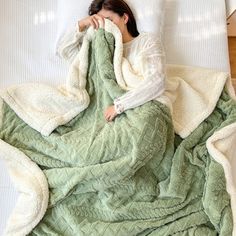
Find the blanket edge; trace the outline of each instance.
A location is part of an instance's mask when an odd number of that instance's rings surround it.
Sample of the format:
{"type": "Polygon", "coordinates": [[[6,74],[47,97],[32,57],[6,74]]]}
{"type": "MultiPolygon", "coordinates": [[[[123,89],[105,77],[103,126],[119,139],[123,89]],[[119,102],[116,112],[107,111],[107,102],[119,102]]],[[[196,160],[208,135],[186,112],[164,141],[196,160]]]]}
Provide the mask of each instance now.
{"type": "Polygon", "coordinates": [[[47,180],[42,170],[23,153],[7,143],[0,139],[0,156],[6,163],[8,172],[17,190],[19,191],[20,195],[18,198],[16,205],[7,222],[4,234],[6,236],[16,236],[25,235],[31,232],[32,230],[39,222],[43,217],[46,212],[48,204],[49,194],[48,185],[47,180]],[[22,221],[22,211],[26,216],[22,221]]]}

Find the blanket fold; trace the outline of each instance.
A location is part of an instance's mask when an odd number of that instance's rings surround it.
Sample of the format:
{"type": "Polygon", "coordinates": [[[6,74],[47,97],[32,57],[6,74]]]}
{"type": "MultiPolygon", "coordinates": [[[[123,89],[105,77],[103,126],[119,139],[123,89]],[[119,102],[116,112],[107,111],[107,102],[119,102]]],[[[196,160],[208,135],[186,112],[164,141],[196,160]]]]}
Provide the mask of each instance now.
{"type": "MultiPolygon", "coordinates": [[[[13,86],[0,92],[0,96],[13,108],[17,115],[33,128],[45,136],[49,135],[59,126],[67,123],[88,107],[89,103],[89,92],[86,88],[89,56],[89,45],[95,34],[94,28],[89,28],[84,40],[80,51],[72,63],[66,81],[66,85],[62,85],[57,88],[42,84],[26,84],[13,86]]],[[[235,93],[228,73],[216,71],[204,68],[167,64],[166,92],[156,100],[168,106],[171,111],[175,132],[183,138],[187,137],[190,133],[196,129],[199,124],[211,114],[214,109],[224,87],[226,86],[227,91],[232,98],[236,100],[235,93]]],[[[127,70],[123,65],[127,61],[122,57],[123,53],[122,37],[118,28],[110,21],[106,19],[105,24],[106,31],[111,33],[114,38],[115,47],[107,56],[100,60],[99,65],[102,68],[108,64],[112,56],[113,72],[116,77],[116,81],[108,79],[104,83],[110,93],[113,100],[121,95],[135,85],[129,82],[137,80],[137,85],[141,78],[127,70]],[[112,85],[114,93],[110,88],[112,85]]],[[[106,40],[103,40],[98,46],[100,50],[97,55],[101,55],[106,40]]]]}
{"type": "MultiPolygon", "coordinates": [[[[60,110],[61,103],[55,105],[54,100],[45,102],[51,105],[52,113],[42,114],[33,127],[32,122],[41,112],[35,113],[37,106],[27,112],[27,106],[18,111],[11,103],[29,104],[33,90],[23,102],[18,95],[22,88],[18,86],[1,94],[4,100],[0,104],[1,109],[0,116],[0,141],[17,150],[36,164],[41,170],[40,174],[46,177],[49,193],[49,199],[45,198],[40,202],[47,205],[46,213],[42,212],[36,215],[41,221],[24,230],[29,235],[118,235],[218,235],[225,236],[232,235],[234,226],[231,203],[232,188],[228,188],[231,178],[229,169],[217,160],[219,150],[232,160],[234,152],[227,153],[224,145],[233,143],[236,136],[228,134],[228,138],[220,132],[228,127],[235,127],[236,119],[236,103],[229,95],[231,90],[227,87],[223,89],[228,80],[227,74],[173,65],[169,67],[169,86],[163,97],[121,114],[113,122],[107,123],[103,114],[106,107],[113,103],[113,99],[126,91],[118,83],[126,77],[117,79],[119,68],[119,38],[110,24],[108,29],[100,29],[93,34],[90,32],[83,46],[82,53],[76,58],[68,75],[69,81],[63,89],[41,89],[43,96],[53,90],[61,98],[65,97],[64,110],[60,110]],[[47,124],[54,116],[56,111],[59,117],[77,107],[80,103],[80,108],[69,118],[60,123],[55,123],[48,129],[43,130],[43,124],[47,124]],[[82,104],[73,92],[76,88],[86,92],[90,100],[82,104]],[[206,79],[209,86],[214,84],[211,95],[204,94],[205,89],[200,86],[206,79]],[[73,70],[77,70],[84,63],[83,73],[77,72],[75,78],[73,70]],[[28,123],[21,113],[33,115],[28,123]],[[195,120],[196,112],[194,108],[204,112],[195,120]],[[199,75],[199,81],[192,80],[199,75]],[[87,55],[83,63],[82,55],[87,55]],[[86,71],[86,84],[83,80],[86,71]],[[190,121],[190,126],[184,123],[190,121]],[[170,91],[179,91],[174,94],[170,91]],[[179,92],[184,92],[180,97],[179,92]],[[13,100],[8,100],[15,95],[13,100]],[[37,126],[40,119],[41,125],[37,126]]],[[[22,235],[16,228],[12,235],[22,235]]],[[[22,159],[20,154],[15,157],[22,159]]]]}

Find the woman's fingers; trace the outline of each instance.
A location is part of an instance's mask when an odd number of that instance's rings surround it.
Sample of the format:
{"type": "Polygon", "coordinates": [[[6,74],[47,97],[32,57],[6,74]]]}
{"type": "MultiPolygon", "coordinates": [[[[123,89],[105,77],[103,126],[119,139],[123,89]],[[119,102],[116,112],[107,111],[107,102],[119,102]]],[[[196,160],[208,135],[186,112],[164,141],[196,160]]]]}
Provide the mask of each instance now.
{"type": "Polygon", "coordinates": [[[98,29],[100,27],[99,22],[100,20],[101,24],[101,27],[104,27],[104,22],[105,22],[103,17],[99,15],[95,14],[91,16],[89,16],[79,21],[79,26],[82,32],[86,27],[91,26],[95,28],[93,29],[98,29]]]}
{"type": "Polygon", "coordinates": [[[95,14],[91,16],[91,18],[94,24],[92,25],[96,26],[93,28],[98,29],[100,27],[99,20],[101,22],[101,26],[103,29],[104,25],[104,21],[103,17],[102,17],[98,15],[95,14]]]}
{"type": "Polygon", "coordinates": [[[106,121],[111,121],[111,115],[108,111],[107,113],[106,111],[105,116],[106,121]]]}
{"type": "Polygon", "coordinates": [[[107,121],[108,121],[109,117],[110,116],[108,111],[107,110],[104,112],[104,116],[107,121]]]}
{"type": "Polygon", "coordinates": [[[108,121],[113,121],[113,120],[115,117],[116,116],[112,115],[110,116],[108,121]]]}
{"type": "Polygon", "coordinates": [[[104,113],[105,119],[109,122],[113,120],[117,115],[117,114],[115,110],[114,105],[109,107],[104,111],[104,113]]]}
{"type": "Polygon", "coordinates": [[[107,114],[106,116],[105,114],[105,119],[109,122],[113,120],[115,117],[115,115],[113,114],[107,114]]]}
{"type": "Polygon", "coordinates": [[[91,19],[92,23],[94,28],[97,29],[100,27],[99,22],[100,20],[101,24],[101,27],[104,27],[104,18],[96,14],[95,14],[93,15],[92,15],[90,19],[91,19]]]}
{"type": "Polygon", "coordinates": [[[93,29],[98,29],[99,25],[99,24],[95,18],[91,18],[91,25],[95,28],[93,29]]]}
{"type": "Polygon", "coordinates": [[[96,20],[97,20],[99,26],[99,20],[101,23],[101,27],[104,27],[104,22],[105,24],[104,18],[96,14],[94,15],[93,15],[96,20]]]}

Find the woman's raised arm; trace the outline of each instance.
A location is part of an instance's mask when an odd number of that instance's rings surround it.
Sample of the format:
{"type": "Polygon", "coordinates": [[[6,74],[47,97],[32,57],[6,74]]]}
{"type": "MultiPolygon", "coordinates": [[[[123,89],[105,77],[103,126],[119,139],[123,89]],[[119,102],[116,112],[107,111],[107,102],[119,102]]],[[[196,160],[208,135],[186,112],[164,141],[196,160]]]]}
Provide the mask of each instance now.
{"type": "Polygon", "coordinates": [[[104,25],[104,19],[96,14],[89,16],[77,22],[75,26],[74,26],[66,32],[64,36],[60,39],[57,48],[57,54],[61,57],[70,62],[72,62],[75,57],[79,51],[81,47],[84,35],[85,35],[86,31],[89,26],[93,26],[96,29],[100,28],[99,27],[99,19],[104,25]]]}

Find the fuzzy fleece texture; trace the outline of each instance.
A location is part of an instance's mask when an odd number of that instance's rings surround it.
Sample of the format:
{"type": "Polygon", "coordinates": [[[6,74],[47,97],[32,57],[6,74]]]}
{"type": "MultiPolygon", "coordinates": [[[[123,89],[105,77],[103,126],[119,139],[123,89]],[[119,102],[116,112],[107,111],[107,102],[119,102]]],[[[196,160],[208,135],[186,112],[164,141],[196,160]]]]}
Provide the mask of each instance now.
{"type": "MultiPolygon", "coordinates": [[[[226,94],[221,96],[224,86],[226,86],[228,94],[235,99],[228,75],[224,73],[217,72],[199,68],[193,68],[174,65],[169,65],[167,69],[167,89],[165,94],[157,100],[167,105],[170,109],[172,116],[175,132],[180,135],[183,140],[188,140],[179,143],[175,151],[182,153],[191,142],[195,142],[193,138],[198,134],[197,139],[207,143],[207,147],[214,161],[209,155],[206,160],[202,160],[201,155],[207,156],[207,149],[202,147],[199,153],[201,154],[195,161],[200,158],[199,163],[194,165],[199,166],[203,166],[211,172],[207,172],[208,180],[211,191],[207,192],[203,195],[206,202],[210,201],[210,197],[215,196],[219,202],[223,195],[225,212],[220,215],[211,215],[213,205],[208,207],[208,212],[205,216],[203,208],[208,205],[202,206],[198,205],[197,201],[186,210],[192,216],[186,220],[186,230],[193,233],[209,231],[209,235],[215,233],[205,226],[206,222],[211,222],[221,235],[227,235],[226,225],[230,231],[230,212],[227,195],[224,191],[224,181],[219,179],[219,175],[223,180],[226,176],[227,190],[231,196],[231,205],[235,206],[233,195],[235,196],[235,186],[231,164],[235,163],[234,146],[230,148],[226,148],[235,142],[235,135],[236,131],[234,113],[227,114],[227,105],[231,108],[234,106],[234,102],[226,94]],[[209,121],[222,128],[218,130],[203,130],[208,133],[204,135],[199,133],[209,121]],[[227,121],[221,121],[213,117],[218,117],[215,107],[223,113],[222,117],[227,116],[227,121]],[[201,218],[199,222],[202,226],[191,225],[188,220],[194,221],[201,218]],[[221,189],[214,189],[217,185],[217,181],[221,182],[221,189]],[[214,160],[220,163],[224,169],[224,173],[221,169],[214,160]],[[219,220],[223,220],[223,226],[218,225],[219,220]],[[194,209],[198,209],[197,214],[193,213],[194,209]],[[210,118],[206,123],[206,118],[210,118]],[[198,164],[203,161],[203,165],[198,164]],[[212,88],[209,94],[209,88],[212,88]],[[216,172],[218,176],[212,173],[216,172]],[[218,194],[214,195],[218,190],[218,194]]],[[[27,124],[28,129],[37,137],[36,140],[45,139],[49,139],[57,133],[65,134],[73,123],[73,117],[76,121],[92,108],[95,101],[91,100],[91,87],[86,87],[86,76],[89,69],[89,43],[93,38],[94,32],[90,29],[79,54],[73,63],[69,72],[66,86],[63,86],[58,89],[39,84],[35,85],[31,84],[12,87],[2,92],[1,97],[5,100],[0,102],[1,111],[0,114],[0,122],[1,128],[4,128],[5,122],[5,117],[9,115],[9,119],[14,118],[23,127],[27,124]],[[68,121],[72,122],[67,127],[68,121]],[[65,125],[63,130],[60,126],[65,125]],[[38,132],[45,136],[40,136],[38,132]],[[15,113],[20,117],[14,116],[15,113]]],[[[82,177],[78,176],[63,190],[57,190],[63,182],[59,177],[60,171],[54,167],[64,167],[69,177],[74,176],[77,171],[68,169],[68,164],[64,165],[62,160],[57,161],[48,159],[48,164],[41,163],[39,156],[32,160],[41,167],[54,168],[56,169],[42,172],[35,163],[29,160],[29,156],[32,159],[31,153],[22,148],[18,150],[1,140],[1,146],[0,150],[4,157],[12,168],[10,172],[12,178],[16,181],[18,190],[22,192],[21,197],[22,202],[17,203],[16,209],[9,222],[7,229],[7,235],[25,235],[33,229],[44,215],[47,207],[48,199],[48,188],[45,176],[49,182],[49,186],[55,188],[55,192],[51,193],[51,199],[48,205],[52,207],[62,200],[62,204],[54,208],[55,212],[48,210],[46,216],[35,232],[43,232],[47,231],[47,224],[53,224],[50,219],[50,214],[59,214],[66,211],[65,197],[71,197],[75,200],[73,193],[77,194],[75,186],[81,182],[82,177]],[[22,206],[30,202],[25,193],[32,194],[32,189],[34,189],[34,193],[31,201],[32,205],[28,206],[29,213],[26,217],[22,217],[22,206]],[[18,166],[16,166],[14,159],[20,160],[18,166]],[[34,171],[29,171],[29,177],[25,173],[26,169],[34,171]],[[17,177],[20,173],[21,178],[17,177]],[[42,226],[45,222],[46,226],[42,226]]],[[[150,102],[150,103],[121,115],[120,119],[125,120],[124,116],[126,115],[135,121],[133,124],[139,123],[139,129],[144,131],[151,130],[153,126],[161,133],[154,132],[149,141],[153,144],[154,139],[158,137],[163,137],[161,142],[165,143],[173,138],[171,130],[171,120],[166,107],[157,102],[150,102]],[[145,124],[149,122],[151,125],[149,129],[144,128],[138,121],[139,117],[137,113],[143,114],[139,118],[145,124]],[[158,121],[154,119],[158,113],[158,121]],[[145,117],[146,112],[151,117],[145,117]],[[168,136],[165,132],[169,129],[168,136]],[[163,125],[157,127],[158,123],[163,125]],[[151,110],[155,111],[153,114],[151,110]]],[[[133,228],[128,224],[130,219],[134,220],[136,214],[128,213],[124,207],[123,211],[118,200],[115,210],[110,208],[106,198],[110,196],[116,206],[115,198],[121,195],[117,192],[113,196],[105,190],[108,184],[102,185],[106,182],[103,178],[104,182],[99,183],[102,187],[103,191],[99,188],[100,194],[104,194],[103,203],[100,207],[107,207],[107,212],[92,213],[89,217],[89,211],[87,211],[87,221],[81,221],[74,224],[86,227],[99,226],[102,230],[110,228],[111,231],[107,230],[107,235],[122,226],[118,223],[114,223],[124,215],[123,224],[127,230],[129,227],[132,233],[139,229],[133,222],[133,228]],[[103,222],[96,221],[92,221],[94,214],[98,215],[106,221],[110,216],[113,223],[109,222],[110,227],[103,222]]],[[[182,199],[182,204],[178,203],[178,208],[194,200],[194,198],[185,199],[183,188],[181,191],[177,186],[182,186],[180,182],[176,185],[171,180],[181,180],[183,176],[191,178],[190,176],[196,171],[192,170],[188,171],[181,176],[175,172],[184,168],[175,163],[177,169],[170,165],[166,171],[163,165],[163,173],[158,177],[164,181],[160,183],[160,196],[165,197],[171,195],[178,199],[182,199]]],[[[114,72],[118,85],[122,84],[125,77],[125,71],[122,71],[122,44],[120,32],[107,20],[105,27],[106,31],[111,32],[115,39],[114,62],[114,72]]],[[[137,232],[141,232],[148,231],[149,235],[151,231],[148,228],[152,230],[154,235],[164,235],[170,233],[179,233],[181,235],[177,226],[173,225],[169,230],[164,227],[160,227],[161,223],[151,221],[146,222],[137,232]]],[[[129,175],[133,177],[135,170],[138,178],[144,169],[140,167],[150,168],[150,159],[146,160],[138,159],[138,156],[132,156],[135,158],[130,162],[138,166],[129,165],[123,171],[131,171],[129,175]]],[[[150,204],[150,200],[147,194],[154,187],[150,185],[150,189],[146,189],[142,192],[142,187],[138,188],[140,192],[132,195],[149,203],[151,210],[154,205],[150,204]],[[142,197],[136,195],[140,193],[142,197]]],[[[108,83],[106,89],[110,97],[114,98],[114,96],[119,95],[124,92],[112,83],[108,83]]],[[[179,218],[181,214],[187,214],[180,211],[174,215],[173,211],[171,219],[165,216],[171,213],[166,211],[160,216],[165,223],[173,221],[173,217],[179,218]]],[[[162,146],[166,148],[163,152],[172,157],[173,147],[166,145],[162,146]]],[[[130,190],[132,183],[128,183],[124,176],[120,176],[123,184],[130,190]]],[[[142,210],[137,208],[142,213],[146,220],[152,217],[142,210]]],[[[160,162],[157,155],[152,164],[156,164],[160,162]]],[[[137,142],[135,147],[141,152],[138,146],[142,147],[141,143],[137,142]]],[[[72,228],[70,232],[78,232],[79,228],[72,228]]],[[[134,132],[130,138],[135,140],[135,135],[137,131],[132,131],[134,132]]],[[[191,152],[196,152],[199,147],[195,144],[195,151],[191,148],[191,152]]],[[[103,64],[99,64],[102,68],[98,69],[98,73],[101,73],[103,64]]],[[[182,226],[183,222],[176,220],[176,223],[182,226]]],[[[140,219],[136,219],[137,225],[141,224],[140,219]]],[[[206,181],[203,172],[200,176],[206,181]]],[[[11,135],[13,139],[13,144],[17,138],[11,135]]],[[[85,161],[82,165],[91,165],[85,161]]],[[[148,213],[154,216],[158,212],[148,213]]],[[[102,160],[94,160],[96,164],[102,160]]],[[[151,183],[155,183],[151,179],[147,179],[151,183]]],[[[128,205],[128,211],[133,208],[128,205]]],[[[163,163],[169,162],[165,158],[163,163]]],[[[186,186],[186,193],[190,189],[186,186]]],[[[72,212],[68,212],[69,219],[72,212]]],[[[217,208],[220,212],[220,203],[217,208]]],[[[82,196],[78,193],[80,201],[82,196]]],[[[157,178],[158,173],[153,173],[157,178]]],[[[192,194],[195,195],[193,186],[192,194]]],[[[106,99],[104,106],[108,104],[106,99]]],[[[144,141],[143,146],[148,145],[144,141]]],[[[149,147],[150,151],[156,152],[149,147]]],[[[159,152],[160,147],[156,147],[159,152]]],[[[185,163],[182,159],[180,163],[185,163]]],[[[176,207],[172,209],[175,212],[176,207]]],[[[113,161],[108,159],[107,162],[113,161]]],[[[28,144],[30,139],[28,136],[28,144]]],[[[49,158],[51,154],[47,154],[49,158]]],[[[177,158],[181,159],[181,155],[177,158]]],[[[151,178],[149,174],[147,178],[151,178]]]]}

